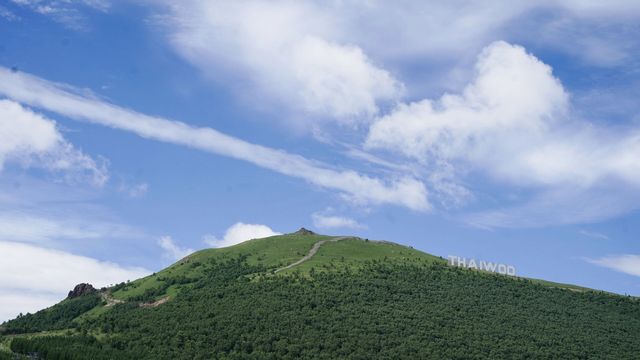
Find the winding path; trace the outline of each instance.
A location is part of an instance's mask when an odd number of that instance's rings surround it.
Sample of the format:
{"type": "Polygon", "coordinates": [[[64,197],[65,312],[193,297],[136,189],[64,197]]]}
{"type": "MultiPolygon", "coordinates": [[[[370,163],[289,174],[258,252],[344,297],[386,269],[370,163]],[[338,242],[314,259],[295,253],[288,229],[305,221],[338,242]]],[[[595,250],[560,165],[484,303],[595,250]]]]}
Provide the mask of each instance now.
{"type": "Polygon", "coordinates": [[[167,295],[158,300],[154,302],[147,303],[143,303],[139,304],[139,307],[146,308],[151,308],[156,307],[165,303],[170,300],[170,296],[167,295]]]}
{"type": "Polygon", "coordinates": [[[335,242],[346,239],[353,238],[348,236],[342,236],[340,237],[335,237],[331,239],[321,240],[315,243],[310,250],[309,253],[299,260],[289,265],[277,269],[273,272],[276,273],[294,267],[312,258],[317,252],[322,245],[328,242],[335,242]]]}
{"type": "Polygon", "coordinates": [[[106,303],[105,307],[109,307],[113,306],[117,304],[124,303],[124,301],[119,299],[114,298],[109,292],[102,292],[101,295],[102,299],[107,302],[106,303]]]}

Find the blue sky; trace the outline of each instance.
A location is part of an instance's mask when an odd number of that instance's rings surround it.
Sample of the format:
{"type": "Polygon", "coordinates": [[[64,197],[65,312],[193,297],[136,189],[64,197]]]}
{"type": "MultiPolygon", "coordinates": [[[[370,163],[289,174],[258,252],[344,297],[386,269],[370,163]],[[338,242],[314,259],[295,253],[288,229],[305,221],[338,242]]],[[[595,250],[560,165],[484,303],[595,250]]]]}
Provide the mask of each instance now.
{"type": "Polygon", "coordinates": [[[0,5],[0,320],[56,303],[79,281],[105,286],[159,270],[192,250],[230,245],[250,238],[294,231],[303,226],[328,234],[350,234],[402,243],[440,256],[455,255],[513,264],[519,275],[581,285],[623,294],[640,295],[640,160],[640,39],[640,6],[635,1],[537,1],[448,4],[428,1],[371,2],[255,1],[108,1],[10,0],[0,5]]]}

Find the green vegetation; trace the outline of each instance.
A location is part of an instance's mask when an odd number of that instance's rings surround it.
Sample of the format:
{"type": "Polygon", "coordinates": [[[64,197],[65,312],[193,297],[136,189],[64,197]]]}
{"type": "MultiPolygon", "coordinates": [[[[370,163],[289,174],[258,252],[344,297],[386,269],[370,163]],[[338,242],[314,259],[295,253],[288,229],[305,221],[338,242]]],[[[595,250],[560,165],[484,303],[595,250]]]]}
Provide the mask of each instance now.
{"type": "Polygon", "coordinates": [[[594,290],[588,288],[570,284],[566,284],[548,281],[544,280],[536,279],[531,279],[532,282],[538,283],[545,286],[563,289],[566,289],[574,291],[592,291],[594,290]]]}
{"type": "Polygon", "coordinates": [[[73,326],[73,319],[86,312],[96,307],[101,301],[99,296],[95,295],[86,295],[72,299],[67,299],[50,308],[39,311],[34,314],[20,315],[14,320],[9,322],[3,326],[3,332],[7,334],[15,334],[64,329],[69,328],[73,326]]]}
{"type": "Polygon", "coordinates": [[[328,242],[322,245],[315,256],[309,260],[293,268],[285,270],[283,273],[301,272],[304,273],[309,272],[312,268],[316,271],[329,270],[334,270],[337,268],[345,268],[356,269],[362,267],[366,262],[381,260],[399,262],[435,262],[446,263],[446,261],[438,257],[403,246],[394,243],[375,241],[364,241],[356,238],[352,238],[333,242],[328,242]]]}
{"type": "MultiPolygon", "coordinates": [[[[294,262],[307,254],[314,243],[328,237],[288,235],[249,242],[225,249],[198,252],[155,275],[110,289],[127,302],[107,308],[99,305],[73,321],[74,331],[43,336],[13,335],[9,347],[17,354],[37,353],[43,359],[290,359],[307,358],[326,359],[467,358],[471,359],[590,358],[632,359],[640,353],[640,303],[637,299],[593,291],[569,291],[535,281],[446,266],[445,260],[405,247],[388,243],[349,239],[325,243],[311,259],[293,268],[274,274],[273,270],[294,262]],[[140,307],[142,303],[167,295],[172,299],[158,307],[140,307]]],[[[36,313],[27,324],[21,318],[5,324],[7,329],[19,327],[36,331],[59,327],[50,324],[68,323],[70,315],[62,322],[47,323],[48,316],[36,313]]],[[[54,312],[71,301],[66,300],[47,310],[54,312]]]]}
{"type": "Polygon", "coordinates": [[[25,360],[30,359],[29,357],[22,355],[6,351],[0,350],[0,360],[25,360]]]}
{"type": "Polygon", "coordinates": [[[173,295],[177,294],[182,286],[196,281],[204,275],[202,264],[212,260],[241,256],[245,256],[248,264],[255,265],[260,265],[272,270],[294,262],[307,254],[313,245],[318,241],[331,238],[329,236],[288,234],[261,239],[252,240],[227,248],[201,250],[190,255],[158,273],[126,284],[120,284],[113,291],[113,296],[118,299],[125,300],[142,300],[149,301],[168,295],[167,290],[174,284],[173,295]]]}
{"type": "Polygon", "coordinates": [[[18,360],[27,359],[27,357],[19,354],[12,353],[8,344],[9,344],[8,337],[7,339],[1,342],[0,345],[0,360],[18,360]]]}
{"type": "Polygon", "coordinates": [[[79,336],[78,335],[65,337],[57,336],[47,336],[28,338],[16,338],[11,343],[11,350],[18,354],[25,354],[36,353],[40,357],[45,359],[64,360],[80,360],[84,359],[99,360],[128,359],[137,359],[133,355],[111,347],[110,345],[101,343],[95,338],[91,336],[79,336]]]}

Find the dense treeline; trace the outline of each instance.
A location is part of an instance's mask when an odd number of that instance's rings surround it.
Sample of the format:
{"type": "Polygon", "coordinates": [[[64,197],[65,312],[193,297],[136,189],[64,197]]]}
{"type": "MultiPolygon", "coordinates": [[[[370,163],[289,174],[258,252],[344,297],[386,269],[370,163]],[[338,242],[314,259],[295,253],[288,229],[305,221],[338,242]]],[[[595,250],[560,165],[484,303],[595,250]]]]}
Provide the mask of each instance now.
{"type": "Polygon", "coordinates": [[[18,354],[4,351],[0,350],[0,360],[25,360],[29,359],[29,358],[23,355],[18,354]]]}
{"type": "Polygon", "coordinates": [[[49,360],[52,349],[71,348],[78,350],[71,359],[92,358],[96,350],[112,351],[111,355],[126,358],[135,354],[138,359],[288,359],[311,358],[321,359],[420,358],[522,359],[530,358],[579,359],[634,359],[640,354],[640,303],[634,299],[595,292],[583,293],[551,288],[528,281],[434,264],[372,262],[358,270],[318,271],[303,275],[281,276],[248,276],[262,270],[249,266],[241,259],[207,264],[206,275],[187,287],[174,300],[155,308],[140,308],[135,302],[117,305],[97,318],[83,324],[79,330],[104,333],[104,342],[92,341],[84,337],[50,338],[46,340],[27,339],[12,343],[20,353],[37,352],[49,360]]]}
{"type": "Polygon", "coordinates": [[[16,334],[54,330],[65,329],[73,326],[72,320],[81,314],[97,306],[101,301],[100,296],[95,294],[87,295],[72,299],[67,299],[60,303],[50,308],[39,311],[33,314],[20,315],[15,319],[2,325],[2,332],[9,334],[16,334]]]}
{"type": "Polygon", "coordinates": [[[98,360],[129,359],[136,359],[137,357],[132,354],[99,342],[94,337],[88,336],[71,336],[67,337],[55,336],[41,336],[43,337],[23,338],[16,338],[11,343],[11,350],[16,353],[21,354],[33,354],[40,358],[51,360],[81,360],[85,359],[98,360]]]}

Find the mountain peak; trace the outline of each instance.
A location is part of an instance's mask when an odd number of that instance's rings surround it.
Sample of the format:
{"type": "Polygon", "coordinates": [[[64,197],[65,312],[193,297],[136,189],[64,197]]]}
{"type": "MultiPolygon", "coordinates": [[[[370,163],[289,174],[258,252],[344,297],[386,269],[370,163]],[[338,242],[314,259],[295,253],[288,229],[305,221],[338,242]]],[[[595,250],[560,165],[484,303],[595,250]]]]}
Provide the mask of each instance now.
{"type": "Polygon", "coordinates": [[[299,230],[294,233],[294,234],[301,235],[315,235],[315,233],[314,232],[303,227],[302,226],[299,230]]]}

